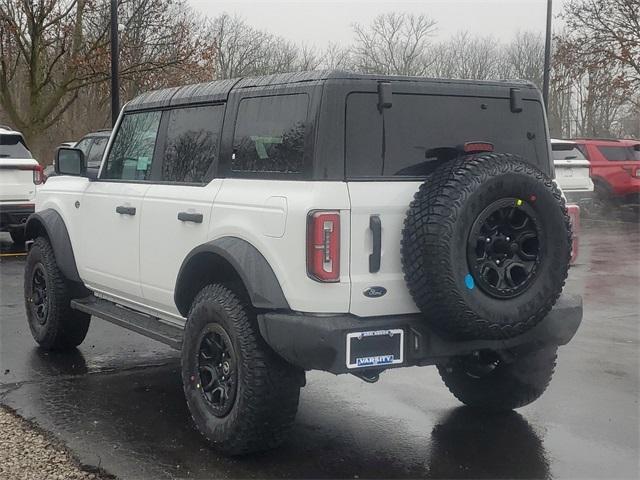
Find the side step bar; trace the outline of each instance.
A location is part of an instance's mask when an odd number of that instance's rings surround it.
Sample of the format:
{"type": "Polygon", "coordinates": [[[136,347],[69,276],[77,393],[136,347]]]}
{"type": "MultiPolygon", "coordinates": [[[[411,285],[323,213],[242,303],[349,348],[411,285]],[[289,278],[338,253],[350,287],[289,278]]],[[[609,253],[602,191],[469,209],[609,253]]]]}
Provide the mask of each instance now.
{"type": "Polygon", "coordinates": [[[163,343],[178,350],[182,347],[183,329],[178,326],[172,325],[158,318],[140,313],[106,300],[91,295],[86,298],[71,300],[71,308],[89,314],[138,333],[163,343]]]}

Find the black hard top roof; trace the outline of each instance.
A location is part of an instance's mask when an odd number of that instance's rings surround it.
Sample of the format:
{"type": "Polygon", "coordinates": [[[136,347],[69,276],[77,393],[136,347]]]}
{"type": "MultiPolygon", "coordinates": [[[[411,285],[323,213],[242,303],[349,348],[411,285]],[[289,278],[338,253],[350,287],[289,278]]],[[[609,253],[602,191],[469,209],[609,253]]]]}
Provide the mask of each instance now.
{"type": "Polygon", "coordinates": [[[515,86],[519,88],[536,88],[531,82],[518,80],[500,81],[490,81],[447,79],[439,79],[423,77],[364,74],[335,70],[319,70],[302,72],[276,74],[256,77],[247,77],[215,81],[204,83],[162,89],[143,93],[125,105],[125,111],[158,108],[172,106],[226,101],[231,90],[254,87],[270,87],[307,82],[324,82],[330,80],[338,81],[342,80],[347,81],[361,80],[376,81],[409,82],[422,82],[438,84],[509,86],[515,86]]]}

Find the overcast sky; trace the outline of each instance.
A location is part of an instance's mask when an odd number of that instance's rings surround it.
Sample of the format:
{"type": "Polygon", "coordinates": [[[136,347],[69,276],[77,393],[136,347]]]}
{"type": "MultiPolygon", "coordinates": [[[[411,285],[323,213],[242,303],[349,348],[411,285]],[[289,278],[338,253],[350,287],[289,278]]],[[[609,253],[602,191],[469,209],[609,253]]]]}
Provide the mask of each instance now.
{"type": "MultiPolygon", "coordinates": [[[[437,38],[444,39],[460,30],[465,30],[482,35],[492,35],[501,40],[510,40],[518,30],[544,31],[547,0],[403,0],[399,1],[359,0],[296,0],[187,0],[197,12],[213,17],[223,12],[239,14],[251,25],[288,39],[323,48],[328,42],[350,43],[353,38],[351,27],[353,23],[367,24],[378,14],[390,11],[398,11],[429,15],[437,21],[437,38]]],[[[554,15],[562,11],[563,0],[554,0],[554,15]]]]}

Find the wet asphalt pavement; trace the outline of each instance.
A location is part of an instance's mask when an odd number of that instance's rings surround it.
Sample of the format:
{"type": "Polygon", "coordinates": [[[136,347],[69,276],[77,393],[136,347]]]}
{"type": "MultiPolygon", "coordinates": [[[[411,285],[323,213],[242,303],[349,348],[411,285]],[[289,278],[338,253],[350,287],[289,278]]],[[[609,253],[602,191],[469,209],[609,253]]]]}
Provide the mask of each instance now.
{"type": "Polygon", "coordinates": [[[409,368],[384,373],[378,383],[370,385],[352,376],[336,376],[320,372],[307,373],[307,387],[303,389],[296,425],[287,443],[279,450],[239,459],[226,459],[210,451],[190,426],[180,384],[178,351],[95,318],[86,340],[76,352],[54,355],[37,349],[26,324],[22,295],[23,256],[13,256],[8,235],[0,234],[0,401],[64,441],[83,463],[101,467],[122,478],[251,478],[255,477],[318,478],[414,477],[437,478],[639,478],[640,234],[638,223],[596,220],[583,224],[579,264],[572,268],[566,291],[584,295],[585,317],[573,342],[560,349],[556,374],[547,392],[535,403],[510,414],[484,415],[463,407],[447,391],[433,367],[409,368]]]}

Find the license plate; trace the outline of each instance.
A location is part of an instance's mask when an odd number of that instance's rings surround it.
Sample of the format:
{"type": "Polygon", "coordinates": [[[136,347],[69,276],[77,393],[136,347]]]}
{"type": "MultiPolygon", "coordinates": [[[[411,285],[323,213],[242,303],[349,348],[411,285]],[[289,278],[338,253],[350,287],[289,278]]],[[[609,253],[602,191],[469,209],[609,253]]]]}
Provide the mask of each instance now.
{"type": "Polygon", "coordinates": [[[404,333],[403,329],[391,329],[389,330],[379,330],[348,333],[346,339],[346,365],[348,369],[387,366],[403,363],[404,337],[404,333]]]}
{"type": "Polygon", "coordinates": [[[573,171],[570,166],[569,168],[560,168],[556,170],[557,174],[561,177],[567,177],[565,178],[573,177],[573,171]]]}

